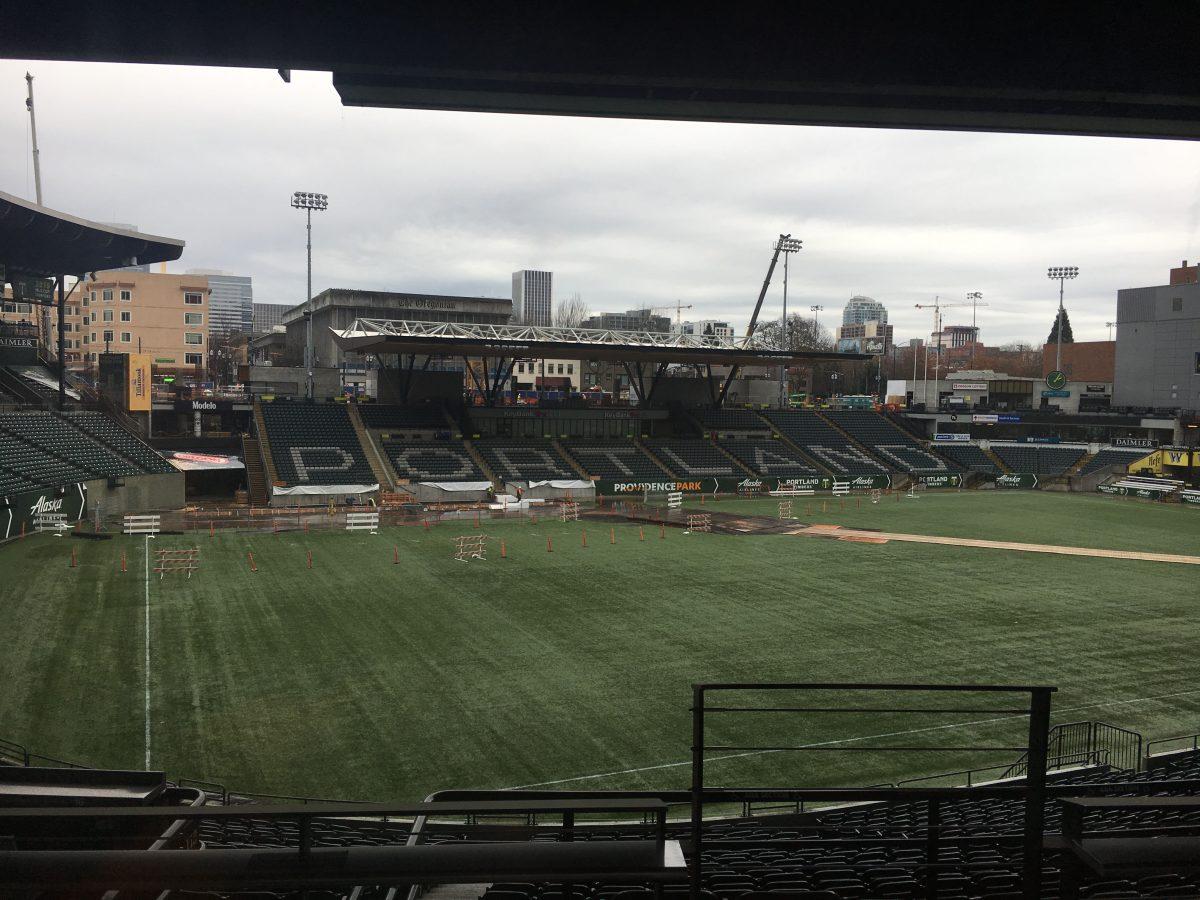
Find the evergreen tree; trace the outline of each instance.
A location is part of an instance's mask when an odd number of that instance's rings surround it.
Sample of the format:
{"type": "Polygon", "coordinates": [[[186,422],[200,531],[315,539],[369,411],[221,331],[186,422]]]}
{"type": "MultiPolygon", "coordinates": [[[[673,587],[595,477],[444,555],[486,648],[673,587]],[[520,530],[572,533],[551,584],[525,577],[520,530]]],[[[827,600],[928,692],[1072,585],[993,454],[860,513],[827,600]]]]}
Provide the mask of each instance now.
{"type": "MultiPolygon", "coordinates": [[[[1062,339],[1062,343],[1073,343],[1073,333],[1069,319],[1069,315],[1064,307],[1062,314],[1062,324],[1063,328],[1062,339]]],[[[1054,324],[1046,343],[1051,344],[1058,344],[1058,319],[1057,315],[1054,324]]]]}

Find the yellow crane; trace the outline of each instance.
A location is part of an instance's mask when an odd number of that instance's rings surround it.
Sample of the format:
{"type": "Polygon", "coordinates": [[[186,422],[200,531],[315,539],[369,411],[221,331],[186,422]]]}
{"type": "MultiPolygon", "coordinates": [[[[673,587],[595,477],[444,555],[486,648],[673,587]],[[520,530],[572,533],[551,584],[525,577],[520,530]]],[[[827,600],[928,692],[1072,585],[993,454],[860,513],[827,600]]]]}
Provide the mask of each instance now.
{"type": "Polygon", "coordinates": [[[693,304],[683,304],[678,299],[674,304],[642,307],[642,310],[649,316],[652,312],[675,310],[677,318],[677,325],[681,325],[681,313],[683,309],[693,309],[693,304]]]}

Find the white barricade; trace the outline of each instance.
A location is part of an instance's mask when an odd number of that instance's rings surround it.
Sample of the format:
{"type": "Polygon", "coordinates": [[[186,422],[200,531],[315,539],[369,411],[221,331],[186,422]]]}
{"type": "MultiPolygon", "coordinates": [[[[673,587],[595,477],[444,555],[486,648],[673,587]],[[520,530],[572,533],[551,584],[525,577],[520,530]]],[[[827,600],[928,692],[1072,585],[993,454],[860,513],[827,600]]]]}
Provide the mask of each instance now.
{"type": "Polygon", "coordinates": [[[769,496],[774,497],[804,497],[813,496],[816,492],[812,489],[780,489],[768,492],[769,496]]]}
{"type": "Polygon", "coordinates": [[[348,512],[346,515],[346,530],[350,531],[361,530],[366,530],[373,534],[378,534],[379,520],[380,516],[378,511],[370,512],[348,512]]]}
{"type": "Polygon", "coordinates": [[[848,495],[850,492],[851,485],[850,481],[840,482],[835,480],[832,484],[832,494],[835,496],[844,495],[848,495]]]}
{"type": "Polygon", "coordinates": [[[39,512],[34,520],[34,524],[35,530],[39,532],[52,531],[56,533],[55,536],[61,537],[71,526],[66,522],[66,513],[39,512]]]}
{"type": "Polygon", "coordinates": [[[140,515],[124,515],[123,520],[123,534],[132,535],[144,534],[152,537],[160,533],[161,527],[161,514],[142,514],[140,515]]]}
{"type": "Polygon", "coordinates": [[[667,509],[678,509],[682,507],[683,500],[683,496],[682,492],[671,492],[666,495],[667,505],[667,509]]]}

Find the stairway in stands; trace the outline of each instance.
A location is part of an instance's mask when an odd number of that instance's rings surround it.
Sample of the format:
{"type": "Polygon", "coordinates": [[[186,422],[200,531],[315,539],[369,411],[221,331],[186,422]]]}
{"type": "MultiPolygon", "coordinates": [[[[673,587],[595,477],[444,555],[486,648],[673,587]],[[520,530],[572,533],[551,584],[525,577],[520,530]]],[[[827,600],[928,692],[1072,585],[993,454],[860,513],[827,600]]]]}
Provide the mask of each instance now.
{"type": "Polygon", "coordinates": [[[1072,465],[1064,474],[1068,476],[1078,475],[1086,465],[1087,465],[1098,455],[1087,451],[1083,456],[1072,465]]]}
{"type": "Polygon", "coordinates": [[[989,448],[983,448],[981,445],[980,449],[997,468],[1003,473],[1010,473],[1011,470],[1005,464],[1002,459],[989,448]]]}
{"type": "Polygon", "coordinates": [[[249,500],[251,507],[261,507],[269,505],[270,497],[270,487],[264,467],[262,453],[258,440],[243,433],[242,440],[243,458],[246,469],[249,500]]]}
{"type": "Polygon", "coordinates": [[[866,453],[870,458],[878,460],[883,469],[894,472],[897,468],[895,463],[883,460],[878,454],[874,453],[870,447],[864,444],[844,429],[831,417],[824,415],[819,411],[815,411],[818,418],[845,438],[850,445],[866,453]]]}
{"type": "Polygon", "coordinates": [[[661,458],[656,454],[641,440],[637,438],[633,438],[632,443],[643,453],[652,459],[658,465],[671,475],[671,477],[677,480],[682,480],[682,477],[676,472],[661,458]]]}
{"type": "Polygon", "coordinates": [[[349,417],[366,459],[376,480],[383,490],[395,491],[396,483],[394,472],[383,460],[383,456],[365,425],[360,414],[357,404],[348,404],[347,409],[349,417]]]}
{"type": "Polygon", "coordinates": [[[254,430],[259,448],[260,457],[264,467],[269,497],[271,488],[279,479],[274,464],[271,448],[259,398],[254,398],[252,413],[255,426],[254,430]]]}

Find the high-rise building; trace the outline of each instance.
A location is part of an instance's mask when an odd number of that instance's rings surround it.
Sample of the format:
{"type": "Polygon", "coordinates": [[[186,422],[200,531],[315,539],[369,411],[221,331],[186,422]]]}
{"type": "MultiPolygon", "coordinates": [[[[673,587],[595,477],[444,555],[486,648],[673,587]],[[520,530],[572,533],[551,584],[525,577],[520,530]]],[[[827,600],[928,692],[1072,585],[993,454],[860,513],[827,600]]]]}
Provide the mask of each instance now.
{"type": "Polygon", "coordinates": [[[532,270],[520,270],[512,274],[512,300],[514,321],[528,325],[548,326],[552,324],[553,316],[553,272],[532,270]]]}
{"type": "Polygon", "coordinates": [[[669,317],[654,314],[648,309],[635,309],[620,313],[599,313],[584,320],[580,327],[591,329],[625,331],[658,332],[669,333],[673,327],[669,317]]]}
{"type": "Polygon", "coordinates": [[[709,335],[726,339],[732,339],[736,333],[728,321],[716,320],[700,320],[695,322],[689,321],[671,325],[671,332],[676,334],[695,335],[709,335]]]}
{"type": "Polygon", "coordinates": [[[890,351],[893,341],[893,326],[873,320],[860,323],[844,324],[836,329],[836,347],[839,352],[882,354],[890,351]]]}
{"type": "Polygon", "coordinates": [[[210,336],[214,341],[235,333],[251,334],[253,327],[253,294],[251,277],[231,275],[219,270],[189,269],[185,274],[206,276],[211,290],[210,321],[210,336]]]}
{"type": "Polygon", "coordinates": [[[870,321],[875,321],[885,325],[888,321],[888,314],[885,306],[872,298],[860,295],[853,295],[844,307],[842,323],[845,325],[860,324],[870,321]]]}
{"type": "Polygon", "coordinates": [[[284,313],[292,306],[288,304],[270,303],[264,303],[254,302],[253,307],[253,319],[252,330],[253,334],[264,334],[269,332],[277,325],[281,325],[284,313]]]}
{"type": "Polygon", "coordinates": [[[1185,263],[1180,269],[1170,272],[1170,284],[1118,290],[1117,295],[1115,369],[1112,403],[1118,406],[1151,407],[1200,411],[1200,280],[1191,274],[1196,270],[1185,263]]]}

